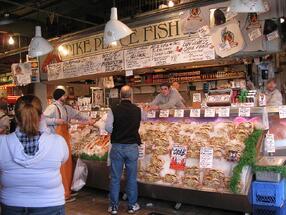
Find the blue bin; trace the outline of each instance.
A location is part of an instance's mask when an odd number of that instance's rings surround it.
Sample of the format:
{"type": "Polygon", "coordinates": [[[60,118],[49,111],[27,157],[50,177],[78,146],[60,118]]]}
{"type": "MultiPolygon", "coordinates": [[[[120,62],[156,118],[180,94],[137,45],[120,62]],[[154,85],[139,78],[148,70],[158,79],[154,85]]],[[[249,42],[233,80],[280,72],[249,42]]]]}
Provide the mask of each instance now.
{"type": "Polygon", "coordinates": [[[285,204],[281,207],[275,207],[267,206],[257,205],[253,205],[253,215],[285,215],[286,213],[286,206],[285,204]]]}
{"type": "Polygon", "coordinates": [[[280,208],[283,204],[285,200],[285,179],[277,183],[275,182],[268,182],[254,181],[252,184],[252,197],[253,205],[271,206],[280,208]]]}

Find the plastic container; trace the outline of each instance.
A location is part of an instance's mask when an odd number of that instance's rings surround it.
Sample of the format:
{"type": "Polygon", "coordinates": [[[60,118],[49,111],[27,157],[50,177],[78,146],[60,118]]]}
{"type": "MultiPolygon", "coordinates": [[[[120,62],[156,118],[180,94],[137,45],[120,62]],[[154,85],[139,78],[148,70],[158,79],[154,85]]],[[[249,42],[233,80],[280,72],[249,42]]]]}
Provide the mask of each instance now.
{"type": "Polygon", "coordinates": [[[253,215],[285,215],[286,213],[286,206],[285,204],[281,207],[277,207],[265,206],[257,205],[253,205],[253,215]]]}
{"type": "Polygon", "coordinates": [[[266,171],[257,171],[256,174],[256,180],[259,181],[274,182],[280,182],[281,180],[281,173],[278,173],[266,171]]]}
{"type": "Polygon", "coordinates": [[[280,207],[283,205],[285,198],[285,179],[284,179],[277,183],[273,182],[266,182],[254,181],[252,184],[252,200],[254,205],[260,205],[269,206],[280,207]]]}

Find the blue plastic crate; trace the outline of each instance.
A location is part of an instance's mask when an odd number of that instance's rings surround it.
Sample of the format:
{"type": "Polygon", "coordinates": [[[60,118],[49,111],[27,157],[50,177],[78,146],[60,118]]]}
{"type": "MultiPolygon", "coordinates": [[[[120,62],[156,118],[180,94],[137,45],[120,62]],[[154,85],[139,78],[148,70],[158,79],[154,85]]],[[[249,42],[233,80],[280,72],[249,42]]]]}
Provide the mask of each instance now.
{"type": "Polygon", "coordinates": [[[252,184],[252,200],[254,205],[260,205],[269,206],[280,207],[283,205],[285,198],[285,179],[277,183],[273,182],[266,182],[254,181],[252,184]]]}
{"type": "Polygon", "coordinates": [[[253,205],[253,215],[285,215],[286,213],[286,206],[285,204],[281,207],[277,207],[265,206],[257,205],[253,205]]]}

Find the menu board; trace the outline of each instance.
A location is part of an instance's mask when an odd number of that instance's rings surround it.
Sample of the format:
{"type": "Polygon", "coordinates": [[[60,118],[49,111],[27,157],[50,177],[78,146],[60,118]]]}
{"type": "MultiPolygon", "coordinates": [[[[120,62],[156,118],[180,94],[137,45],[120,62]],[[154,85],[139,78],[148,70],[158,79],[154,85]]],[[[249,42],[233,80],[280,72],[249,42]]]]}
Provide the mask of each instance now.
{"type": "Polygon", "coordinates": [[[200,61],[211,60],[215,59],[215,52],[214,48],[212,44],[211,38],[210,36],[206,36],[204,37],[194,37],[190,39],[184,40],[180,49],[181,55],[180,53],[178,61],[181,63],[193,62],[200,61]]]}
{"type": "Polygon", "coordinates": [[[116,51],[114,52],[113,52],[105,54],[102,55],[103,60],[103,64],[105,72],[107,72],[122,71],[124,69],[123,54],[125,52],[121,51],[116,51]]]}
{"type": "Polygon", "coordinates": [[[181,54],[181,42],[183,41],[173,41],[171,42],[156,44],[151,46],[152,58],[153,66],[157,66],[173,64],[179,63],[178,59],[180,54],[181,54]]]}
{"type": "Polygon", "coordinates": [[[81,68],[79,68],[81,71],[82,75],[86,75],[100,73],[104,72],[103,64],[103,60],[102,55],[96,55],[94,56],[85,58],[84,62],[81,64],[81,68]]]}
{"type": "Polygon", "coordinates": [[[124,51],[125,66],[125,70],[131,70],[141,68],[151,67],[152,65],[152,60],[151,62],[152,57],[151,52],[151,46],[144,46],[146,47],[141,47],[132,49],[128,49],[124,51]]]}
{"type": "Polygon", "coordinates": [[[63,78],[63,64],[61,61],[60,63],[50,64],[49,64],[47,68],[48,74],[48,79],[49,81],[54,80],[64,79],[63,78]]]}

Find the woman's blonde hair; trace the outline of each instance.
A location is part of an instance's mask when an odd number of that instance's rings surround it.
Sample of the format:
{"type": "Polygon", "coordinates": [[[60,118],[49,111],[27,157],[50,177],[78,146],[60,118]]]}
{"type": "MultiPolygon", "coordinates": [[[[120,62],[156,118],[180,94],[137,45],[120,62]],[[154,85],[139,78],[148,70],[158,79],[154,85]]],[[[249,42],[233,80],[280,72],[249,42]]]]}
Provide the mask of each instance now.
{"type": "Polygon", "coordinates": [[[42,113],[42,107],[41,102],[38,97],[31,95],[27,95],[19,98],[16,103],[15,108],[15,114],[18,126],[19,126],[21,132],[23,132],[30,137],[32,137],[38,135],[39,131],[40,122],[42,113]]]}

